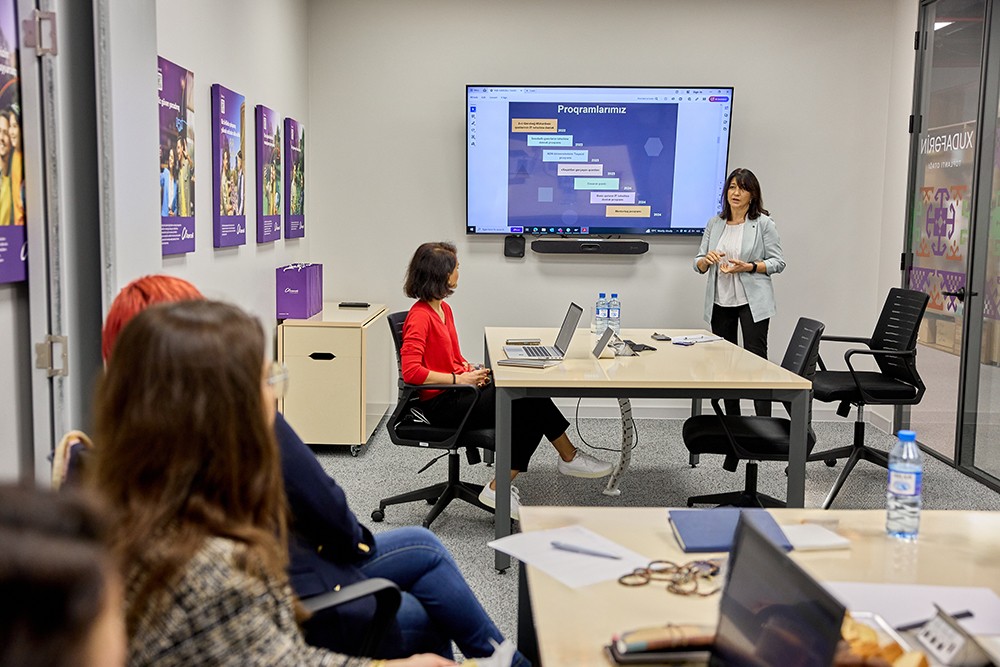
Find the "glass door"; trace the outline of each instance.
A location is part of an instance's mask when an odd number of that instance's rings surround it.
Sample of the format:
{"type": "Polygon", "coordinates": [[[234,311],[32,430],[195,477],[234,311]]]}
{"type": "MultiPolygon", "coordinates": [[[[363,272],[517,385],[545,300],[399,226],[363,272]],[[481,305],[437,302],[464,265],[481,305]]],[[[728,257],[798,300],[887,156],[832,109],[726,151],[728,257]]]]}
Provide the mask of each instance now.
{"type": "Polygon", "coordinates": [[[912,163],[912,207],[908,243],[912,259],[908,275],[909,288],[925,291],[931,298],[918,337],[917,367],[928,388],[922,401],[908,410],[909,427],[916,431],[920,443],[946,459],[957,462],[960,396],[963,379],[962,366],[967,338],[963,325],[971,244],[970,239],[975,208],[973,200],[981,84],[986,0],[936,0],[922,4],[918,47],[915,124],[915,152],[912,163]]]}

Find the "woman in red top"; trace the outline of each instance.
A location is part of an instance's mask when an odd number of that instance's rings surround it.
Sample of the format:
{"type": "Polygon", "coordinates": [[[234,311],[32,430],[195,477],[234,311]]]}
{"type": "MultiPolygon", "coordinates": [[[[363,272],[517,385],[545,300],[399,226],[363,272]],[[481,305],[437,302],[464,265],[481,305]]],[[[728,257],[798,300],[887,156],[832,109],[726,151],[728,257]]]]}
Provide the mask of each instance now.
{"type": "MultiPolygon", "coordinates": [[[[462,355],[451,308],[444,301],[458,285],[459,269],[455,245],[439,242],[422,244],[415,253],[408,268],[404,291],[407,296],[418,300],[411,308],[404,324],[401,356],[403,380],[411,384],[471,384],[480,388],[479,398],[467,423],[468,428],[493,428],[495,424],[495,391],[489,379],[489,369],[472,365],[462,355]]],[[[610,474],[613,466],[577,449],[565,434],[569,424],[549,398],[522,398],[512,402],[512,479],[525,470],[543,435],[551,442],[559,454],[558,471],[564,475],[596,479],[610,474]]],[[[473,395],[465,392],[440,392],[428,390],[423,393],[421,410],[432,423],[455,424],[463,416],[473,395]]],[[[480,502],[495,508],[495,479],[479,495],[480,502]]],[[[512,487],[511,517],[519,519],[519,497],[516,487],[512,487]]]]}

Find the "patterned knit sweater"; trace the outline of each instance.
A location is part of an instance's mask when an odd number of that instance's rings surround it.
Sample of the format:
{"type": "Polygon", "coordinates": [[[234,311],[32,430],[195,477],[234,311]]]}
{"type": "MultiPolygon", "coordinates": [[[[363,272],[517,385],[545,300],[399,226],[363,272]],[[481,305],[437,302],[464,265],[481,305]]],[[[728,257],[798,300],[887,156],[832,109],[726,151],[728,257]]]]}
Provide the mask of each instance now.
{"type": "MultiPolygon", "coordinates": [[[[135,667],[151,666],[164,667],[200,665],[246,667],[281,665],[360,667],[372,664],[368,659],[352,658],[306,645],[294,618],[290,588],[284,582],[266,581],[251,576],[237,568],[235,559],[241,546],[237,542],[221,538],[209,538],[187,565],[179,581],[167,593],[169,600],[166,606],[155,604],[156,612],[147,612],[141,617],[129,642],[129,665],[135,667]]],[[[138,590],[140,572],[132,571],[127,582],[126,605],[131,605],[138,590]]]]}

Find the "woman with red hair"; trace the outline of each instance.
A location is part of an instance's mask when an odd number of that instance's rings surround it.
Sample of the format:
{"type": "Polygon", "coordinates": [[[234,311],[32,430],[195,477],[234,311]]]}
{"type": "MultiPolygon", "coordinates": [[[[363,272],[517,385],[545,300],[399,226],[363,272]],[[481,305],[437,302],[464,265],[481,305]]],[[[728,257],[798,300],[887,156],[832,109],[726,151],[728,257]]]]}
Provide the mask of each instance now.
{"type": "Polygon", "coordinates": [[[107,363],[118,335],[124,327],[134,316],[148,307],[157,303],[190,300],[201,300],[205,298],[197,288],[188,281],[171,276],[161,274],[144,276],[131,282],[121,290],[114,300],[106,317],[102,335],[102,358],[107,363]]]}

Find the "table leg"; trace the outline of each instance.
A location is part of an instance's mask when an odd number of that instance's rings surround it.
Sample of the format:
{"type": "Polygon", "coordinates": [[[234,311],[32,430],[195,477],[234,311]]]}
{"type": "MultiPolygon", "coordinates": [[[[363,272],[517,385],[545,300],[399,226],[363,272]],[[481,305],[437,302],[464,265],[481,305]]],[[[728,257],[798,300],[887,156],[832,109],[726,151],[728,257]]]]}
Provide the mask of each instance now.
{"type": "Polygon", "coordinates": [[[787,481],[786,504],[789,508],[804,507],[805,470],[807,455],[807,408],[811,395],[810,391],[795,392],[791,402],[790,444],[787,481]]]}
{"type": "MultiPolygon", "coordinates": [[[[692,400],[692,405],[691,416],[697,416],[702,414],[702,401],[699,397],[692,400]]],[[[692,468],[697,466],[700,461],[700,455],[695,453],[689,453],[689,464],[692,468]]]]}
{"type": "MultiPolygon", "coordinates": [[[[511,455],[511,424],[512,414],[511,407],[512,401],[510,392],[497,386],[496,392],[495,457],[496,498],[495,519],[495,537],[499,539],[510,534],[510,502],[511,498],[510,485],[511,455]]],[[[510,555],[495,550],[495,568],[499,571],[505,571],[510,565],[510,555]]]]}

